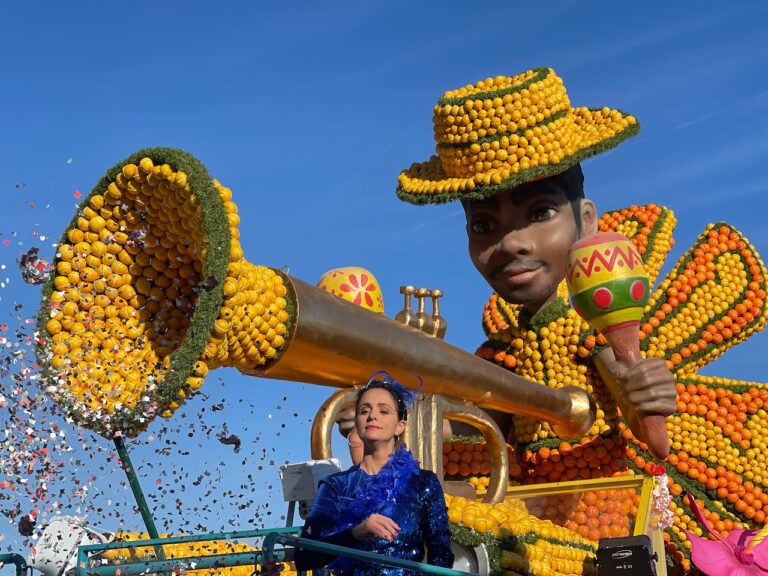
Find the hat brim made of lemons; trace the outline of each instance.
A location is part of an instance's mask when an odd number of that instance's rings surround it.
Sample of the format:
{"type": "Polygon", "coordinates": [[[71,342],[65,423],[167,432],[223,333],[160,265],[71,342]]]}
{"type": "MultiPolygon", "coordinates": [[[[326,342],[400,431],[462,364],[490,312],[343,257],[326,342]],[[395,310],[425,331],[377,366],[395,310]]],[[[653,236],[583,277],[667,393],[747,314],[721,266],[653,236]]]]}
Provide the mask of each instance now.
{"type": "Polygon", "coordinates": [[[443,203],[459,199],[482,199],[524,183],[557,174],[590,157],[610,149],[639,132],[640,126],[634,117],[621,111],[608,108],[572,108],[560,79],[548,68],[536,68],[515,77],[499,77],[447,93],[437,103],[434,119],[438,154],[401,172],[398,181],[397,194],[400,199],[414,204],[443,203]]]}

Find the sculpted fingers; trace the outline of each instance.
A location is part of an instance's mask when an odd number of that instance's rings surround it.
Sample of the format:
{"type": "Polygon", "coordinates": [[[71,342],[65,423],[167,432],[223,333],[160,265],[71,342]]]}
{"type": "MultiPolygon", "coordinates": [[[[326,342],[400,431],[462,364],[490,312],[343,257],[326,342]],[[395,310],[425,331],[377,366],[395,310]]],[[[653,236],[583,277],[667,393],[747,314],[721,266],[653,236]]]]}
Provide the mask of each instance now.
{"type": "Polygon", "coordinates": [[[623,389],[629,402],[640,412],[652,414],[668,415],[674,413],[676,406],[676,393],[674,376],[668,369],[663,359],[657,358],[649,358],[641,361],[628,368],[622,378],[623,389]]]}

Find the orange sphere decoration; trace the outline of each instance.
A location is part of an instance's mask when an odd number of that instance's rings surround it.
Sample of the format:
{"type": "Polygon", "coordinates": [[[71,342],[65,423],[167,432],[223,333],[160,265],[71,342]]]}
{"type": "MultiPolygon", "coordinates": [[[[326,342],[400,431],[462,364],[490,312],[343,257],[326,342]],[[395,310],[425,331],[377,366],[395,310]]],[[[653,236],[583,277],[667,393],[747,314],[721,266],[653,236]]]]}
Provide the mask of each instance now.
{"type": "Polygon", "coordinates": [[[378,282],[371,272],[363,268],[357,267],[344,267],[334,269],[327,272],[318,281],[317,286],[324,290],[360,306],[378,313],[384,314],[383,298],[378,282]]]}

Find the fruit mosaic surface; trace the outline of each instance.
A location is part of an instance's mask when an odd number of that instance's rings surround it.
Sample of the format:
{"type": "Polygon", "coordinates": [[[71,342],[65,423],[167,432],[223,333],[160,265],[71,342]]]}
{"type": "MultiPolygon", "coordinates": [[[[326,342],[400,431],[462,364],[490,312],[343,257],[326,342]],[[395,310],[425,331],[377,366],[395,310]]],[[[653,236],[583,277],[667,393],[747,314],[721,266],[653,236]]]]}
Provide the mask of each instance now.
{"type": "MultiPolygon", "coordinates": [[[[189,542],[174,544],[166,544],[161,547],[167,559],[182,558],[200,558],[211,555],[255,551],[259,550],[243,542],[211,540],[203,542],[189,542]]],[[[151,546],[111,550],[102,553],[102,557],[119,570],[119,564],[144,560],[154,560],[156,556],[155,549],[151,546]]],[[[251,576],[255,573],[253,564],[239,566],[196,570],[188,568],[183,572],[195,576],[251,576]]],[[[150,538],[146,533],[118,533],[114,540],[124,542],[146,540],[150,538]]],[[[282,567],[280,574],[288,576],[296,573],[294,563],[277,564],[282,567]]],[[[162,534],[161,539],[172,535],[162,534]]]]}
{"type": "Polygon", "coordinates": [[[561,172],[576,163],[616,145],[623,140],[638,133],[639,125],[633,116],[609,108],[591,109],[584,107],[572,108],[562,80],[549,68],[537,68],[513,77],[490,78],[458,90],[446,92],[434,108],[433,120],[437,154],[425,162],[413,164],[398,176],[398,198],[413,203],[444,202],[461,197],[465,199],[487,197],[502,188],[510,188],[520,183],[561,172]]]}
{"type": "Polygon", "coordinates": [[[189,394],[200,388],[209,369],[221,366],[259,366],[276,359],[289,334],[291,304],[282,277],[274,270],[246,262],[239,241],[237,206],[231,201],[231,191],[210,178],[204,166],[189,154],[176,149],[157,148],[140,151],[111,168],[82,203],[79,211],[65,232],[56,255],[54,275],[44,289],[39,320],[38,358],[45,371],[48,393],[75,421],[109,438],[118,433],[135,435],[157,416],[170,417],[189,394]]]}
{"type": "MultiPolygon", "coordinates": [[[[676,522],[665,534],[669,559],[689,568],[689,544],[682,528],[702,534],[681,493],[687,490],[700,502],[710,523],[724,536],[739,526],[761,526],[765,521],[764,505],[768,504],[768,476],[765,458],[768,385],[699,375],[696,371],[765,326],[768,310],[765,305],[766,270],[753,246],[735,229],[723,223],[708,226],[691,248],[656,287],[644,311],[640,337],[642,354],[664,358],[677,379],[678,411],[666,420],[672,450],[667,462],[657,462],[623,424],[618,411],[589,358],[608,344],[602,335],[593,331],[566,303],[568,294],[563,283],[557,293],[561,298],[532,318],[494,294],[484,308],[483,324],[488,340],[476,353],[527,378],[551,386],[576,385],[591,393],[597,404],[597,418],[588,435],[576,441],[558,438],[547,424],[525,417],[516,417],[514,431],[522,484],[612,476],[629,470],[650,473],[663,466],[668,475],[676,522]]],[[[608,213],[600,219],[600,231],[614,230],[629,236],[641,255],[653,286],[672,243],[673,214],[665,208],[649,204],[608,213]]]]}
{"type": "Polygon", "coordinates": [[[453,539],[465,545],[485,544],[488,551],[492,574],[513,573],[528,575],[560,576],[582,574],[597,575],[594,558],[598,543],[586,539],[574,532],[531,514],[521,499],[509,498],[497,505],[486,504],[460,497],[445,496],[453,539]]]}

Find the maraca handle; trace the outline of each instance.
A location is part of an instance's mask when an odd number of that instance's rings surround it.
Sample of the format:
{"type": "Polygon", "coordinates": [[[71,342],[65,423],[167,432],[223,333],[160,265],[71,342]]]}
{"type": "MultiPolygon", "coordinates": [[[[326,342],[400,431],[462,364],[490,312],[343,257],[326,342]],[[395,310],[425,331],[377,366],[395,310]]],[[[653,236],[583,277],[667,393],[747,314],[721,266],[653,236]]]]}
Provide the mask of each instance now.
{"type": "Polygon", "coordinates": [[[661,460],[666,459],[669,454],[670,446],[669,435],[666,426],[666,420],[664,416],[658,415],[647,415],[640,418],[640,425],[644,430],[649,451],[652,455],[661,460]]]}
{"type": "MultiPolygon", "coordinates": [[[[668,456],[670,448],[670,441],[666,426],[666,420],[664,416],[652,414],[640,417],[636,414],[626,414],[629,420],[635,419],[636,426],[631,424],[629,429],[641,428],[637,431],[647,445],[650,453],[657,458],[663,460],[668,456]]],[[[628,366],[639,362],[642,358],[639,348],[639,337],[635,327],[622,330],[623,334],[610,333],[606,336],[617,360],[628,366]]]]}

